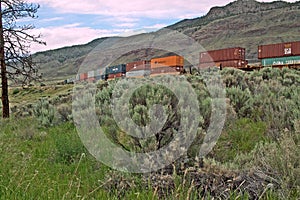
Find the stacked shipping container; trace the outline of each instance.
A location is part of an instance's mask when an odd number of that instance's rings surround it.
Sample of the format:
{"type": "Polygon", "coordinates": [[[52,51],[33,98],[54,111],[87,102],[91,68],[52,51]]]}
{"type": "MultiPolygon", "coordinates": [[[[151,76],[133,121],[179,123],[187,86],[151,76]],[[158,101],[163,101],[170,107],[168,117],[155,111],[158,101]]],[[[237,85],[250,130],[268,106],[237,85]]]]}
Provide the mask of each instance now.
{"type": "MultiPolygon", "coordinates": [[[[183,72],[184,58],[176,55],[175,56],[171,56],[159,58],[154,58],[149,61],[144,60],[123,64],[108,67],[104,70],[100,69],[79,74],[72,79],[66,80],[66,83],[84,81],[94,82],[100,80],[113,79],[123,77],[135,77],[156,76],[162,74],[180,74],[183,72]]],[[[271,66],[284,67],[282,66],[296,67],[300,67],[300,40],[295,42],[291,42],[274,44],[262,45],[258,46],[258,57],[261,61],[262,66],[271,66]]],[[[236,48],[231,48],[215,50],[200,53],[199,62],[199,67],[204,68],[218,66],[227,67],[244,68],[248,65],[248,61],[245,58],[245,49],[240,47],[234,47],[236,48]]]]}
{"type": "Polygon", "coordinates": [[[268,58],[262,59],[262,66],[288,66],[299,65],[300,63],[300,56],[291,56],[287,57],[282,57],[272,58],[268,58]]]}
{"type": "Polygon", "coordinates": [[[296,42],[292,42],[284,43],[273,44],[263,45],[258,46],[258,57],[259,59],[270,58],[283,57],[292,56],[296,56],[300,55],[300,41],[296,42]]]}
{"type": "Polygon", "coordinates": [[[106,73],[104,74],[107,74],[107,79],[109,80],[117,78],[125,77],[126,71],[126,66],[125,64],[121,64],[119,65],[111,66],[106,68],[106,73]]]}
{"type": "Polygon", "coordinates": [[[145,70],[150,70],[150,61],[144,60],[140,61],[131,62],[126,64],[126,72],[130,71],[145,70]]]}
{"type": "Polygon", "coordinates": [[[234,47],[234,48],[221,49],[217,50],[213,50],[205,52],[200,52],[199,62],[199,66],[200,68],[204,68],[216,66],[241,68],[244,68],[248,63],[245,59],[245,48],[238,47],[234,47]]]}
{"type": "Polygon", "coordinates": [[[222,66],[223,67],[230,67],[239,68],[243,68],[248,65],[248,61],[246,60],[231,60],[227,61],[222,61],[214,62],[204,63],[200,63],[199,67],[201,68],[216,67],[216,66],[218,67],[222,66]]]}
{"type": "Polygon", "coordinates": [[[128,63],[126,65],[126,77],[134,77],[138,78],[142,77],[149,76],[151,72],[150,67],[150,61],[144,60],[143,61],[139,61],[128,63]]]}
{"type": "Polygon", "coordinates": [[[119,65],[111,66],[106,68],[106,74],[115,74],[124,73],[125,75],[126,71],[126,66],[125,64],[121,64],[119,65]]]}
{"type": "Polygon", "coordinates": [[[125,77],[125,73],[117,73],[113,74],[108,74],[107,79],[107,80],[111,80],[112,79],[125,77]]]}
{"type": "Polygon", "coordinates": [[[181,74],[183,71],[184,62],[184,58],[181,56],[174,55],[176,56],[171,56],[159,58],[155,58],[151,59],[151,75],[164,74],[181,74]]]}
{"type": "Polygon", "coordinates": [[[240,47],[234,47],[236,48],[231,48],[216,50],[209,51],[200,53],[200,60],[202,63],[206,63],[219,61],[238,60],[245,60],[245,49],[240,47]]]}
{"type": "Polygon", "coordinates": [[[300,62],[300,41],[295,41],[297,42],[290,42],[273,44],[263,45],[258,46],[258,58],[263,60],[261,60],[262,67],[263,66],[267,66],[282,67],[286,66],[291,67],[300,65],[299,60],[300,62]]]}
{"type": "Polygon", "coordinates": [[[88,73],[88,77],[87,81],[90,82],[94,82],[95,80],[95,71],[88,71],[87,75],[88,73]]]}
{"type": "Polygon", "coordinates": [[[86,73],[81,73],[80,76],[80,81],[84,81],[87,80],[88,76],[88,74],[86,73]]]}
{"type": "Polygon", "coordinates": [[[106,80],[107,78],[106,69],[100,69],[96,70],[93,70],[89,71],[86,73],[77,74],[75,78],[74,77],[74,82],[82,81],[93,82],[100,80],[106,80]]]}

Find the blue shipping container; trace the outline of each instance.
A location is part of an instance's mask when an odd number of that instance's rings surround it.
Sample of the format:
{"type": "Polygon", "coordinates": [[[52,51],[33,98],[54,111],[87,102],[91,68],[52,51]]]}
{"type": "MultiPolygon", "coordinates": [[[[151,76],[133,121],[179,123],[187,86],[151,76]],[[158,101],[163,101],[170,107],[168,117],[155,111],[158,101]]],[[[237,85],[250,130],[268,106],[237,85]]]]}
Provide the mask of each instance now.
{"type": "Polygon", "coordinates": [[[126,66],[125,64],[121,64],[119,65],[111,66],[106,68],[106,74],[115,74],[122,73],[126,73],[126,66]]]}

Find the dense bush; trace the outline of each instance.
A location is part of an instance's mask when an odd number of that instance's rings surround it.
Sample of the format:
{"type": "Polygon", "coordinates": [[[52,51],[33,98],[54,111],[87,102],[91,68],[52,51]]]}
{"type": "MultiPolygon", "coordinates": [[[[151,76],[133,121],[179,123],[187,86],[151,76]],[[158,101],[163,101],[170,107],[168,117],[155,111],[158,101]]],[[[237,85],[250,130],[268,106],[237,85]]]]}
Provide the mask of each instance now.
{"type": "Polygon", "coordinates": [[[37,118],[41,125],[45,126],[49,126],[53,125],[53,124],[55,113],[54,106],[49,103],[48,99],[42,98],[44,99],[40,99],[34,106],[34,114],[37,118]]]}
{"type": "Polygon", "coordinates": [[[222,71],[224,81],[227,87],[227,95],[231,103],[239,117],[248,117],[258,122],[261,121],[265,122],[268,126],[268,133],[275,139],[280,135],[279,132],[284,129],[293,130],[293,121],[300,118],[300,106],[299,102],[300,98],[300,83],[299,85],[300,75],[298,71],[289,69],[281,69],[283,70],[269,68],[265,68],[260,71],[245,73],[235,69],[226,69],[222,71]]]}
{"type": "MultiPolygon", "coordinates": [[[[140,152],[150,152],[159,149],[167,144],[172,140],[179,130],[180,125],[183,121],[184,112],[194,112],[195,110],[190,111],[178,107],[179,101],[172,91],[161,85],[145,84],[134,91],[128,102],[119,103],[117,108],[118,112],[114,114],[128,113],[130,117],[119,119],[118,124],[114,121],[114,117],[111,108],[113,92],[117,99],[120,96],[129,92],[127,87],[115,88],[118,81],[110,81],[109,84],[101,83],[106,85],[99,85],[100,91],[99,89],[96,95],[96,111],[99,117],[99,121],[109,138],[126,149],[133,150],[140,152]],[[131,133],[139,135],[150,132],[153,134],[152,137],[140,138],[131,136],[120,129],[119,124],[123,128],[131,133]]],[[[199,83],[199,79],[192,80],[192,84],[198,96],[200,105],[199,105],[201,114],[205,116],[208,125],[210,114],[210,100],[208,92],[206,91],[203,83],[199,83]]],[[[199,127],[205,126],[205,122],[203,120],[203,116],[198,119],[199,127]]],[[[125,83],[134,86],[136,83],[133,79],[125,83]]],[[[179,87],[177,89],[181,92],[186,92],[179,87]]],[[[189,97],[189,94],[185,94],[184,97],[189,97]]]]}

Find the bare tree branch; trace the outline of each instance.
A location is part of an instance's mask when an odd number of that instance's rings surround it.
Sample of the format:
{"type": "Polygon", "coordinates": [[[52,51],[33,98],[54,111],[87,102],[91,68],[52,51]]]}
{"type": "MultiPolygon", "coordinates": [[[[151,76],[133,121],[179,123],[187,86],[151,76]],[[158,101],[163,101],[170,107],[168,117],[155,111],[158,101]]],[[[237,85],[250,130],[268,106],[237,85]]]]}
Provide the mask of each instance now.
{"type": "Polygon", "coordinates": [[[34,25],[26,25],[18,26],[17,23],[19,19],[28,18],[37,18],[36,14],[40,6],[37,4],[26,3],[24,0],[0,0],[1,6],[0,21],[1,19],[0,28],[0,57],[1,67],[2,95],[3,117],[9,117],[9,112],[8,89],[7,79],[14,81],[23,85],[28,83],[32,80],[37,80],[41,77],[38,75],[38,71],[35,64],[32,60],[29,49],[32,42],[46,45],[46,43],[40,40],[40,35],[32,35],[29,31],[35,28],[34,25]]]}

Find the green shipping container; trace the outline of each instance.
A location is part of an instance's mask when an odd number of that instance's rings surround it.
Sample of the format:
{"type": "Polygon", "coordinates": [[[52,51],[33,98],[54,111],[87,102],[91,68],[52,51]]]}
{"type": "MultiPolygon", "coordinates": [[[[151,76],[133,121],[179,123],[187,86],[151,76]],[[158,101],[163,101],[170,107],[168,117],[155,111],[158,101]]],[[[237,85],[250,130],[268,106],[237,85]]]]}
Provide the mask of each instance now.
{"type": "Polygon", "coordinates": [[[274,58],[270,58],[262,59],[261,64],[262,62],[262,66],[280,66],[293,65],[300,64],[300,56],[293,56],[289,57],[284,57],[274,58]]]}

